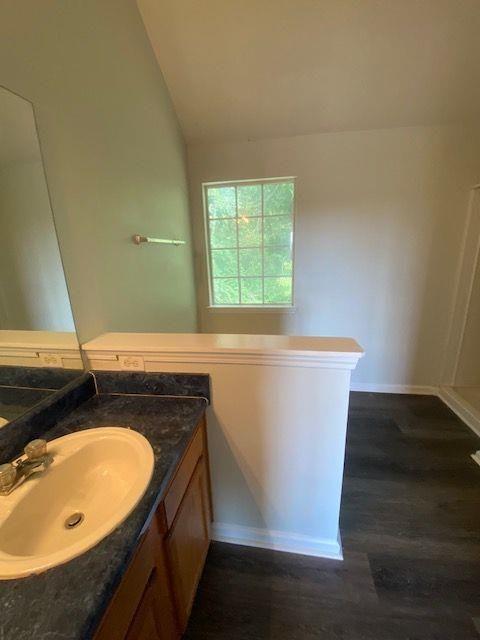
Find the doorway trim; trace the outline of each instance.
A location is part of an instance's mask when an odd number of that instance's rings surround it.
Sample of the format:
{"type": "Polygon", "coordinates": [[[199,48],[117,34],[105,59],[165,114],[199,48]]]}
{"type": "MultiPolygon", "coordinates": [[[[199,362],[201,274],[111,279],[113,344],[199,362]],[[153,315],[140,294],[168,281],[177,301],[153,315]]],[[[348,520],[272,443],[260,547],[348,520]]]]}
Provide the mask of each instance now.
{"type": "Polygon", "coordinates": [[[449,331],[442,374],[442,386],[454,386],[465,332],[476,272],[480,254],[480,183],[471,188],[469,199],[467,219],[464,230],[462,241],[459,264],[457,270],[453,302],[449,325],[449,331]]]}

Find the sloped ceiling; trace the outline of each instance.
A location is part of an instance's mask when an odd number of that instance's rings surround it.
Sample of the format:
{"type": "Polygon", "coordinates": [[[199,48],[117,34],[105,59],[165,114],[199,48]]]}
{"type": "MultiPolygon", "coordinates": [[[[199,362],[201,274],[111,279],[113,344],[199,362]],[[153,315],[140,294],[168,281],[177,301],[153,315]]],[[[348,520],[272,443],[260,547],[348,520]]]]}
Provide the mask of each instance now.
{"type": "Polygon", "coordinates": [[[160,66],[170,91],[187,142],[276,137],[319,132],[437,124],[476,119],[480,116],[480,0],[137,0],[160,66]]]}

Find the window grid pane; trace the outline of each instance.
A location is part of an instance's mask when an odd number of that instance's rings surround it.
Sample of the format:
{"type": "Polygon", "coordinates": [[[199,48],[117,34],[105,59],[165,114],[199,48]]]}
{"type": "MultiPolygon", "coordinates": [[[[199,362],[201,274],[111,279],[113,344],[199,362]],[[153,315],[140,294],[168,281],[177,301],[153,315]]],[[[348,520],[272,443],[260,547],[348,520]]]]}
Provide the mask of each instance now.
{"type": "Polygon", "coordinates": [[[239,294],[239,299],[238,301],[240,305],[242,302],[242,291],[241,284],[242,282],[240,276],[240,265],[239,248],[238,250],[239,244],[239,235],[238,212],[238,190],[235,186],[235,207],[236,223],[237,221],[236,228],[236,243],[237,247],[236,249],[237,267],[237,271],[239,294]]]}
{"type": "Polygon", "coordinates": [[[236,185],[227,183],[206,188],[206,214],[212,298],[215,306],[287,306],[292,304],[293,284],[293,203],[294,185],[293,180],[236,185]],[[271,192],[290,191],[292,195],[291,212],[282,207],[278,214],[272,206],[271,192]],[[265,217],[265,186],[269,189],[268,226],[265,217]],[[229,206],[227,217],[222,215],[226,208],[224,199],[220,202],[219,195],[228,194],[229,206]],[[256,251],[259,255],[261,264],[248,262],[255,259],[256,251]],[[266,254],[267,250],[269,258],[268,275],[266,271],[266,254]],[[260,199],[246,197],[258,192],[260,199]],[[249,199],[252,203],[252,209],[247,208],[249,199]],[[212,193],[214,206],[209,201],[212,193]],[[270,244],[265,242],[267,233],[270,244]]]}
{"type": "MultiPolygon", "coordinates": [[[[273,274],[271,275],[265,275],[262,279],[269,280],[267,279],[287,278],[291,278],[291,276],[283,274],[273,274]]],[[[213,280],[227,280],[238,279],[237,276],[213,276],[213,280]]],[[[260,278],[260,276],[254,275],[250,275],[246,276],[241,276],[241,278],[245,280],[252,279],[260,278]]]]}
{"type": "Polygon", "coordinates": [[[263,220],[264,212],[264,186],[262,183],[261,196],[261,213],[262,217],[261,230],[261,263],[262,285],[261,296],[262,300],[262,304],[265,304],[265,297],[264,274],[265,267],[264,258],[264,218],[263,220]]]}

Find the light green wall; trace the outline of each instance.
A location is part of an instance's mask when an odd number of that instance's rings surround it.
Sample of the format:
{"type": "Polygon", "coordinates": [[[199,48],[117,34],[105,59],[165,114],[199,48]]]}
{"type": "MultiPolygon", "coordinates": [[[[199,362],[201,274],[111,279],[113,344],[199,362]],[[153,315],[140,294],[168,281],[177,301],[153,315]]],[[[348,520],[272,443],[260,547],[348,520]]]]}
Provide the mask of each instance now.
{"type": "Polygon", "coordinates": [[[42,165],[38,159],[27,162],[16,162],[0,169],[0,329],[19,330],[75,331],[52,218],[42,165]]]}
{"type": "Polygon", "coordinates": [[[196,314],[183,139],[167,91],[133,0],[21,0],[3,0],[0,12],[0,83],[31,100],[34,104],[59,239],[76,322],[82,342],[104,331],[196,331],[196,314]],[[185,247],[134,246],[129,239],[133,233],[183,238],[189,241],[185,247]]]}

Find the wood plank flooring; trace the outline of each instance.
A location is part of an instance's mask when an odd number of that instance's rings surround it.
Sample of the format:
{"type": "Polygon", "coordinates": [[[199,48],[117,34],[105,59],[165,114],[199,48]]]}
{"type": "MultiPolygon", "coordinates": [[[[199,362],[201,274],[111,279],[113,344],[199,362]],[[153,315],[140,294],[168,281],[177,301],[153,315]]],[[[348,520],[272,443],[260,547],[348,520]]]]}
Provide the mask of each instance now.
{"type": "Polygon", "coordinates": [[[352,393],[351,397],[341,517],[341,529],[345,561],[340,562],[218,543],[212,544],[185,639],[194,640],[480,640],[480,467],[469,458],[470,453],[479,448],[479,440],[437,397],[352,393]]]}

